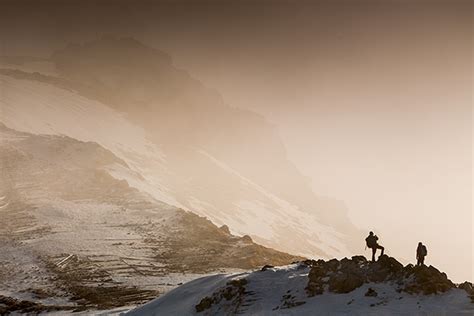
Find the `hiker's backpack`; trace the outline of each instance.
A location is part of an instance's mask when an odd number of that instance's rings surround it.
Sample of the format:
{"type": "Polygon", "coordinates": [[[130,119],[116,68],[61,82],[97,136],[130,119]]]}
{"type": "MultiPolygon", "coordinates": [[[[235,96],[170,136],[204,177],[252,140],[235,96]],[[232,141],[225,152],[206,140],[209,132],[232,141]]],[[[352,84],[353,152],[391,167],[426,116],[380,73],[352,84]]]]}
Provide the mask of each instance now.
{"type": "Polygon", "coordinates": [[[425,245],[423,245],[421,251],[422,255],[425,256],[427,255],[427,249],[425,245]]]}
{"type": "Polygon", "coordinates": [[[369,236],[365,239],[366,241],[366,243],[367,247],[371,248],[375,247],[376,243],[376,239],[377,240],[375,236],[369,236]]]}

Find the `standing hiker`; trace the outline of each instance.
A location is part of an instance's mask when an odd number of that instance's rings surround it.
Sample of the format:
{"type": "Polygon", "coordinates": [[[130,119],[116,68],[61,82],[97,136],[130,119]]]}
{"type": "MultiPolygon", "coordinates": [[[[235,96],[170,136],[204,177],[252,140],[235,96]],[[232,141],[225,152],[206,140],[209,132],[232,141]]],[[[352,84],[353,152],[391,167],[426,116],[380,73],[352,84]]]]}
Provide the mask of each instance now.
{"type": "Polygon", "coordinates": [[[372,248],[372,259],[373,263],[375,260],[375,256],[377,249],[381,249],[381,253],[380,255],[381,257],[384,253],[384,247],[378,244],[378,237],[371,231],[366,239],[366,244],[371,250],[372,248]]]}
{"type": "Polygon", "coordinates": [[[423,242],[419,242],[416,253],[417,262],[417,266],[424,265],[424,261],[425,257],[427,254],[427,250],[426,246],[421,243],[423,242]]]}

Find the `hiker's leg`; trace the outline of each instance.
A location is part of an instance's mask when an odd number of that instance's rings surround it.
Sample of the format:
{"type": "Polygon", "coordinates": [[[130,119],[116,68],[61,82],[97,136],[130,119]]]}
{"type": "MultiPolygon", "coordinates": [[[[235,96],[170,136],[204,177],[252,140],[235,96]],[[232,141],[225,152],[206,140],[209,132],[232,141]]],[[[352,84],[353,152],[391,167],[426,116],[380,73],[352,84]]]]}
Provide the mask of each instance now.
{"type": "Polygon", "coordinates": [[[370,249],[372,249],[372,260],[374,263],[375,259],[376,249],[378,248],[374,247],[370,249]]]}
{"type": "Polygon", "coordinates": [[[381,249],[381,253],[380,256],[384,255],[384,247],[379,245],[378,248],[381,249]]]}
{"type": "Polygon", "coordinates": [[[425,257],[423,255],[420,259],[420,265],[424,265],[424,261],[425,257]]]}

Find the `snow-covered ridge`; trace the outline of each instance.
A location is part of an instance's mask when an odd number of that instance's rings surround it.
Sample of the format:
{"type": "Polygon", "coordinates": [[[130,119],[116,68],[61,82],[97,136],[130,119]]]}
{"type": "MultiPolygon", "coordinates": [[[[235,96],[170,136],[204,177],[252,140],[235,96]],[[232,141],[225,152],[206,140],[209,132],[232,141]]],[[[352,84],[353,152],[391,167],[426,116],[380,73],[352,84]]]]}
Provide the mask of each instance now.
{"type": "Polygon", "coordinates": [[[107,170],[120,168],[125,174],[132,173],[122,160],[96,143],[79,141],[66,136],[29,134],[15,131],[0,124],[0,213],[2,220],[0,227],[0,267],[9,273],[0,273],[0,314],[56,310],[67,311],[78,305],[89,310],[140,304],[186,281],[211,272],[253,268],[267,263],[285,264],[301,258],[255,244],[251,239],[232,235],[228,230],[216,226],[206,219],[164,203],[122,181],[111,176],[107,170]],[[35,309],[26,309],[33,304],[35,309]]]}
{"type": "Polygon", "coordinates": [[[49,84],[35,81],[14,79],[8,76],[0,75],[0,122],[15,130],[35,134],[64,135],[82,141],[91,141],[99,144],[124,160],[135,173],[126,173],[119,167],[110,169],[110,173],[120,179],[127,179],[132,186],[136,186],[143,191],[151,194],[159,200],[177,206],[181,206],[167,190],[164,184],[160,183],[156,173],[165,172],[165,155],[155,144],[149,141],[146,133],[142,128],[131,123],[120,113],[96,101],[88,99],[74,92],[59,88],[49,84]],[[140,180],[147,176],[152,185],[146,185],[145,181],[140,180]]]}
{"type": "Polygon", "coordinates": [[[442,282],[436,279],[445,277],[433,267],[415,267],[409,266],[398,269],[395,259],[384,256],[381,263],[369,263],[362,257],[355,257],[351,260],[308,261],[281,267],[265,267],[261,270],[244,273],[211,276],[192,281],[126,314],[133,316],[162,315],[377,315],[471,315],[474,311],[474,303],[469,296],[473,294],[472,285],[466,283],[457,288],[446,279],[442,282]],[[367,268],[369,279],[359,284],[351,283],[348,278],[341,279],[340,274],[356,275],[353,265],[367,268]],[[317,279],[331,283],[316,294],[312,292],[311,283],[317,279]],[[383,278],[377,279],[383,274],[383,278]]]}
{"type": "MultiPolygon", "coordinates": [[[[189,157],[190,174],[175,174],[179,171],[170,167],[172,163],[157,143],[151,141],[150,135],[140,126],[130,121],[127,116],[98,101],[89,99],[78,93],[44,82],[37,81],[34,77],[27,79],[20,79],[7,75],[0,75],[0,122],[15,130],[37,134],[63,135],[82,141],[92,141],[111,151],[127,164],[127,168],[118,164],[107,166],[106,170],[115,178],[127,181],[130,186],[152,195],[156,199],[171,205],[195,212],[210,219],[217,225],[228,225],[233,233],[240,235],[250,235],[255,241],[270,247],[307,256],[317,255],[325,257],[333,256],[340,257],[349,252],[344,242],[345,236],[331,227],[321,224],[317,217],[302,210],[255,183],[213,156],[203,149],[195,148],[195,155],[189,157]],[[209,177],[209,173],[219,181],[219,186],[208,186],[208,182],[201,180],[209,177]],[[194,169],[193,164],[205,166],[201,171],[194,169]]],[[[29,78],[27,73],[23,73],[24,78],[29,78]]]]}

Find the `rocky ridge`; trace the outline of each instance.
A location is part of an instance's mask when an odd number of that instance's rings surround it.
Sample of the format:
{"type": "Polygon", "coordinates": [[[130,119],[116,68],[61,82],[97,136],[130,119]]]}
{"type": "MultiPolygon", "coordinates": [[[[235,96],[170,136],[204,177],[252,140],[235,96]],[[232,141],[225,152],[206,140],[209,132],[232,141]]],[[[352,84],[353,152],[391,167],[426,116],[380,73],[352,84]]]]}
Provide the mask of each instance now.
{"type": "MultiPolygon", "coordinates": [[[[328,261],[320,260],[308,260],[303,263],[309,265],[311,269],[308,276],[309,280],[306,289],[309,296],[321,294],[327,290],[334,293],[348,293],[352,291],[366,283],[375,283],[388,282],[397,285],[397,291],[412,294],[423,294],[425,295],[443,293],[457,286],[447,278],[446,273],[441,272],[433,266],[414,266],[411,264],[404,266],[394,258],[383,254],[376,262],[369,261],[363,256],[353,256],[351,259],[345,258],[341,260],[333,259],[328,261]]],[[[467,284],[465,289],[469,289],[467,284]]]]}

